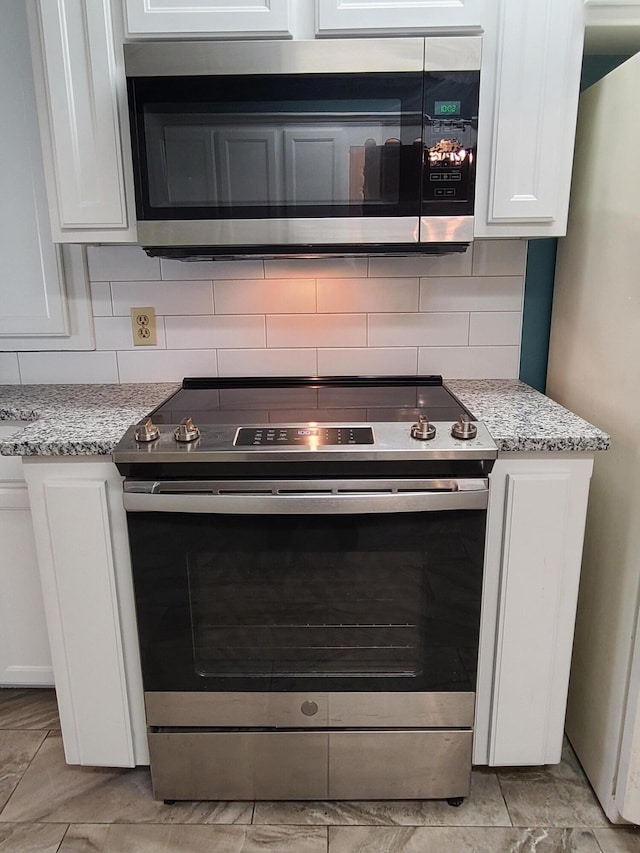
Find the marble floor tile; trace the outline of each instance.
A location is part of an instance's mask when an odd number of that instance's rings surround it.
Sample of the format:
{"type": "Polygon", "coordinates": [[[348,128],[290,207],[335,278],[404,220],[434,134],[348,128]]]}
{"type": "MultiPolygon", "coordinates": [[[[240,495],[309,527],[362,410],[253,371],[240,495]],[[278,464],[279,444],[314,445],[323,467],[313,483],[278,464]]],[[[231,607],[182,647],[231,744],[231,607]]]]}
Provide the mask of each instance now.
{"type": "Polygon", "coordinates": [[[471,794],[460,807],[454,808],[445,801],[423,801],[419,800],[291,802],[255,802],[253,824],[326,825],[332,824],[353,825],[468,826],[510,826],[511,824],[495,773],[487,768],[473,771],[471,794]]]}
{"type": "Polygon", "coordinates": [[[61,737],[56,734],[47,737],[16,788],[11,799],[0,814],[0,822],[30,822],[34,821],[72,823],[247,824],[251,822],[253,802],[206,802],[180,803],[170,806],[153,799],[148,768],[136,768],[132,770],[70,766],[65,763],[61,737]]]}
{"type": "Polygon", "coordinates": [[[0,734],[0,811],[4,807],[35,755],[46,736],[46,732],[30,731],[20,731],[2,730],[0,734]]]}
{"type": "Polygon", "coordinates": [[[622,827],[618,828],[594,828],[593,831],[601,847],[602,853],[640,853],[640,828],[636,827],[622,827]]]}
{"type": "Polygon", "coordinates": [[[590,829],[552,828],[529,829],[525,828],[419,827],[329,827],[329,844],[328,853],[600,853],[600,847],[590,829]]]}
{"type": "Polygon", "coordinates": [[[57,853],[60,844],[67,830],[67,826],[63,824],[36,824],[0,824],[0,853],[57,853]]]}
{"type": "Polygon", "coordinates": [[[0,688],[0,729],[59,729],[60,725],[55,692],[54,688],[40,689],[0,688]]]}
{"type": "Polygon", "coordinates": [[[571,827],[588,826],[608,826],[609,822],[603,812],[572,750],[568,744],[563,749],[562,760],[559,764],[535,767],[497,768],[497,774],[513,825],[522,827],[541,826],[571,827]]]}
{"type": "Polygon", "coordinates": [[[327,853],[327,830],[319,827],[278,827],[202,826],[130,825],[71,825],[60,848],[59,853],[235,853],[327,853]]]}

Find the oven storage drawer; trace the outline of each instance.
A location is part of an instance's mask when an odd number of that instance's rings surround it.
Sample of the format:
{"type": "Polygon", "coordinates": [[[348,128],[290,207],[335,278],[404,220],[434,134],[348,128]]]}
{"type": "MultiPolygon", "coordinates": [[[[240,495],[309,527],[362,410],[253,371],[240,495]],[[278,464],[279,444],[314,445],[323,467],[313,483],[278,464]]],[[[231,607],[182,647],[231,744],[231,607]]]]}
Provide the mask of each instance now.
{"type": "Polygon", "coordinates": [[[255,732],[185,731],[170,729],[149,732],[149,740],[154,796],[158,799],[213,800],[288,799],[418,799],[463,797],[469,794],[472,739],[471,730],[372,730],[356,732],[255,732]]]}
{"type": "Polygon", "coordinates": [[[475,698],[474,692],[342,692],[330,693],[313,691],[308,693],[246,692],[146,692],[145,697],[147,724],[156,727],[197,727],[214,728],[237,727],[314,728],[339,728],[343,727],[368,728],[469,728],[473,726],[475,698]]]}

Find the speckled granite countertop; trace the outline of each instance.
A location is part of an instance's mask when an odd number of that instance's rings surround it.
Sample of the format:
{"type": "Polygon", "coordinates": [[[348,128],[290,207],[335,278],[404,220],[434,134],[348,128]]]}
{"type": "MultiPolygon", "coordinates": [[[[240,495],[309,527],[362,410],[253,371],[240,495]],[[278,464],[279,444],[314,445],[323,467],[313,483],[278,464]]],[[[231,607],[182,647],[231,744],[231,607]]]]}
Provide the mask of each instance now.
{"type": "MultiPolygon", "coordinates": [[[[0,441],[0,455],[43,456],[108,455],[128,427],[139,420],[178,387],[177,383],[165,384],[93,385],[18,385],[0,386],[0,420],[29,420],[12,435],[0,441]]],[[[520,381],[514,380],[449,380],[446,384],[480,421],[484,421],[501,451],[588,451],[605,450],[610,445],[608,435],[520,381]]]]}
{"type": "Polygon", "coordinates": [[[4,419],[30,421],[13,435],[0,440],[0,455],[43,456],[108,455],[129,426],[139,420],[179,387],[178,383],[166,384],[87,384],[0,386],[0,425],[4,419]]]}

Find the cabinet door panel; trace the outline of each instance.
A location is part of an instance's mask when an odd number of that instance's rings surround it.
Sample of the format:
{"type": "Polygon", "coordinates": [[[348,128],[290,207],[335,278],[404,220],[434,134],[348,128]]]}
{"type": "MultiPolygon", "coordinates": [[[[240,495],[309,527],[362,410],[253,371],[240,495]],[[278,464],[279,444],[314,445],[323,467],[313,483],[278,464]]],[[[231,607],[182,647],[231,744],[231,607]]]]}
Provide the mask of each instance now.
{"type": "Polygon", "coordinates": [[[284,201],[282,177],[281,133],[271,128],[261,129],[240,128],[236,131],[230,128],[217,133],[220,200],[224,203],[245,204],[276,204],[284,201]]]}
{"type": "MultiPolygon", "coordinates": [[[[26,484],[0,482],[0,539],[2,546],[0,561],[0,685],[15,686],[47,686],[53,684],[53,677],[31,518],[26,484]]],[[[0,475],[8,474],[3,464],[0,475]]]]}
{"type": "Polygon", "coordinates": [[[109,0],[94,0],[90,3],[74,0],[41,0],[36,6],[38,38],[44,73],[46,123],[50,138],[54,177],[49,189],[60,229],[91,227],[127,228],[123,165],[120,144],[117,100],[116,65],[109,0]]]}
{"type": "Polygon", "coordinates": [[[583,33],[582,8],[578,0],[560,3],[549,0],[503,0],[498,28],[498,55],[496,68],[490,201],[488,211],[488,223],[530,222],[557,226],[553,233],[564,233],[568,204],[579,87],[583,33]]]}
{"type": "Polygon", "coordinates": [[[349,171],[349,148],[346,133],[340,128],[330,129],[297,128],[284,130],[284,145],[286,198],[296,205],[317,204],[346,203],[350,201],[349,171]]]}
{"type": "Polygon", "coordinates": [[[317,0],[317,32],[321,34],[355,32],[392,32],[414,30],[425,32],[433,30],[441,30],[449,32],[461,32],[480,29],[482,14],[482,0],[451,0],[445,4],[440,0],[380,0],[374,3],[369,0],[317,0]]]}
{"type": "Polygon", "coordinates": [[[0,113],[3,117],[3,127],[0,136],[0,185],[2,189],[2,204],[0,208],[0,250],[3,262],[2,310],[0,314],[0,336],[66,335],[68,328],[63,282],[57,252],[51,241],[50,228],[39,134],[33,74],[31,66],[26,13],[23,3],[2,2],[3,25],[0,34],[0,113]]]}
{"type": "Polygon", "coordinates": [[[289,35],[288,0],[237,0],[231,3],[227,0],[144,0],[126,0],[125,10],[128,35],[133,37],[205,34],[212,38],[237,34],[256,34],[289,35]]]}

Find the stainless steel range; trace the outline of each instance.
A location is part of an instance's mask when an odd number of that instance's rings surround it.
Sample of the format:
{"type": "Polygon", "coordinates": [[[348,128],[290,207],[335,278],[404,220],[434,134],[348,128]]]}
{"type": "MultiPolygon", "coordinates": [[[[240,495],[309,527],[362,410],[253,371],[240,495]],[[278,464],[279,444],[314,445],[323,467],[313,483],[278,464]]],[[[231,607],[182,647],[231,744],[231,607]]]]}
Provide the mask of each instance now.
{"type": "Polygon", "coordinates": [[[456,805],[469,791],[489,474],[497,449],[484,425],[476,421],[436,375],[426,377],[190,379],[144,422],[130,428],[113,453],[122,474],[132,559],[154,793],[160,799],[299,799],[446,798],[456,805]]]}

